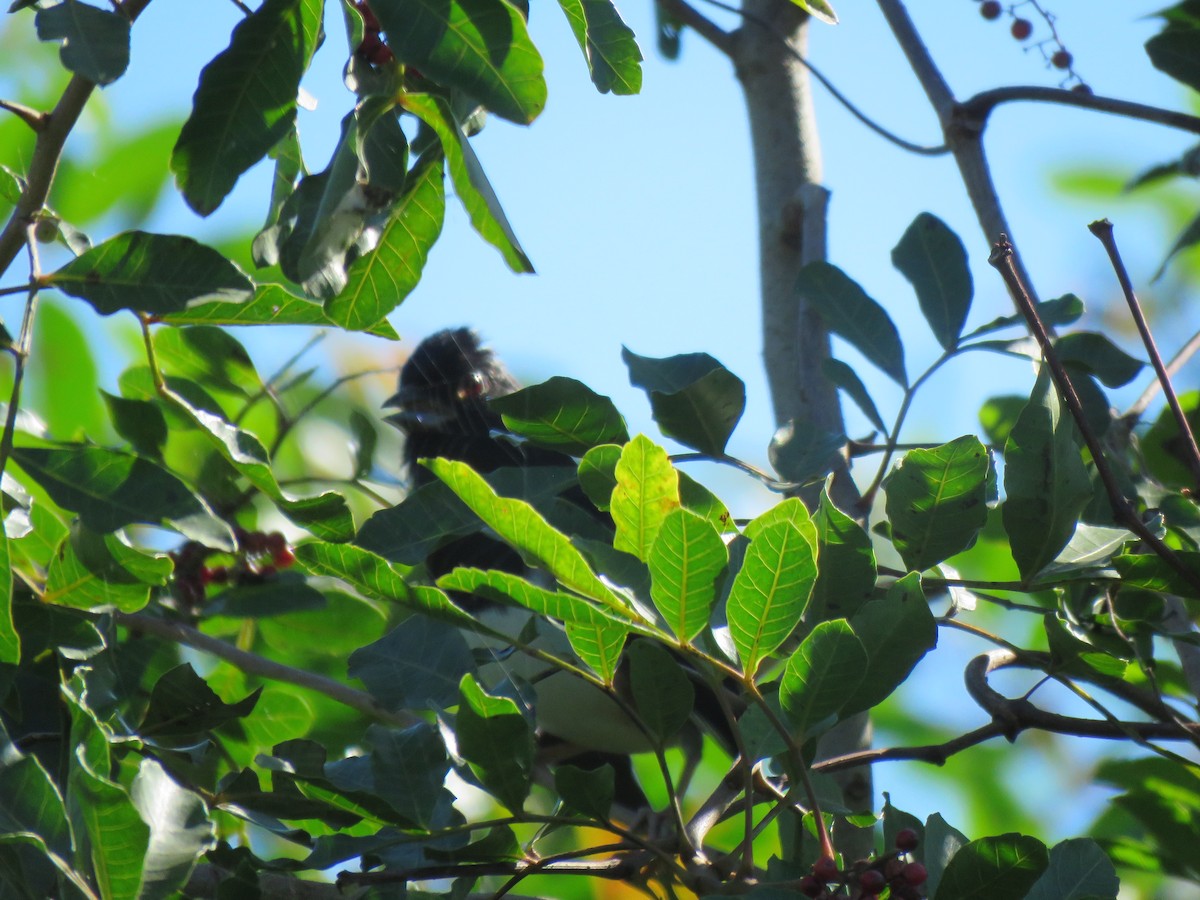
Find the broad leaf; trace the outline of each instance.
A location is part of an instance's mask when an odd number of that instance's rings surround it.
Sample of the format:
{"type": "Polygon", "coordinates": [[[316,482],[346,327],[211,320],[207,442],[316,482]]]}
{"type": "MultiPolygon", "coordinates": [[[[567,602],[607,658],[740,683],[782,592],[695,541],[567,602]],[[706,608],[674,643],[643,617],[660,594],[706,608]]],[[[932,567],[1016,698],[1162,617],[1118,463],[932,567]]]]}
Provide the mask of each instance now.
{"type": "Polygon", "coordinates": [[[397,57],[443,85],[465,91],[500,116],[523,125],[533,121],[547,102],[542,60],[528,34],[524,17],[505,0],[377,0],[371,7],[381,23],[391,49],[397,57]]]}
{"type": "Polygon", "coordinates": [[[622,95],[638,94],[642,85],[641,53],[632,30],[624,23],[611,0],[558,0],[560,6],[570,22],[572,30],[587,61],[593,83],[600,92],[622,95]]]}
{"type": "Polygon", "coordinates": [[[216,251],[187,237],[133,231],[121,234],[95,247],[44,278],[44,284],[85,300],[104,316],[125,309],[158,315],[181,313],[190,306],[212,301],[239,303],[252,297],[253,284],[235,265],[216,251]]]}
{"type": "Polygon", "coordinates": [[[910,570],[922,571],[972,546],[987,517],[987,483],[991,460],[987,451],[974,436],[963,436],[947,444],[928,450],[920,449],[909,451],[885,481],[886,508],[891,525],[892,540],[910,570]]]}
{"type": "Polygon", "coordinates": [[[624,446],[614,471],[616,482],[611,501],[610,512],[616,525],[613,548],[630,553],[644,561],[648,560],[655,539],[664,521],[672,511],[679,508],[679,479],[664,450],[642,435],[638,435],[624,446]]]}
{"type": "Polygon", "coordinates": [[[888,430],[865,386],[853,368],[841,361],[831,357],[822,361],[822,370],[826,377],[849,396],[878,431],[886,437],[888,430]]]}
{"type": "Polygon", "coordinates": [[[489,401],[490,409],[501,414],[506,427],[540,445],[578,456],[601,444],[625,444],[629,439],[624,420],[609,398],[596,393],[580,382],[573,379],[556,376],[544,382],[489,401]]]}
{"type": "Polygon", "coordinates": [[[1073,332],[1062,337],[1056,342],[1055,347],[1061,362],[1077,366],[1094,375],[1106,386],[1112,388],[1121,387],[1136,377],[1145,364],[1124,352],[1105,336],[1094,332],[1073,332]]]}
{"type": "Polygon", "coordinates": [[[829,330],[844,339],[900,385],[907,386],[903,348],[897,330],[884,309],[840,269],[826,262],[814,262],[803,267],[798,275],[797,289],[805,303],[817,312],[829,330]]]}
{"type": "Polygon", "coordinates": [[[348,660],[348,674],[362,682],[374,698],[385,708],[395,711],[410,709],[436,709],[454,705],[458,699],[460,681],[464,675],[474,670],[474,660],[461,630],[454,626],[420,614],[409,617],[380,639],[355,651],[348,660]]]}
{"type": "Polygon", "coordinates": [[[663,521],[650,550],[647,561],[652,577],[651,596],[656,607],[678,639],[685,642],[694,640],[707,625],[716,597],[716,580],[728,563],[728,551],[716,528],[710,521],[684,508],[675,508],[663,521]]]}
{"type": "MultiPolygon", "coordinates": [[[[1045,325],[1054,327],[1071,324],[1078,320],[1084,312],[1084,303],[1075,294],[1066,294],[1061,297],[1039,302],[1036,306],[1039,317],[1045,325]]],[[[1021,314],[1017,313],[1006,316],[999,317],[975,329],[961,338],[964,342],[998,330],[1025,324],[1025,319],[1021,314]]]]}
{"type": "Polygon", "coordinates": [[[615,470],[617,464],[621,456],[622,448],[614,444],[604,444],[593,448],[584,453],[578,468],[579,484],[589,499],[599,510],[609,510],[612,494],[617,484],[615,470]]]}
{"type": "Polygon", "coordinates": [[[533,732],[517,705],[512,699],[490,695],[484,691],[472,675],[463,675],[459,688],[458,712],[455,721],[455,732],[459,752],[471,765],[483,786],[513,812],[520,811],[531,788],[534,750],[533,732]]]}
{"type": "Polygon", "coordinates": [[[1062,407],[1047,370],[1042,369],[1028,404],[1010,433],[1005,449],[1005,502],[1002,509],[1004,526],[1009,538],[1013,556],[1023,577],[1030,578],[1054,559],[1068,542],[1076,527],[1079,515],[1092,496],[1092,486],[1081,456],[1075,423],[1062,407]]]}
{"type": "Polygon", "coordinates": [[[838,713],[854,693],[863,679],[868,654],[845,620],[824,621],[810,632],[796,651],[789,657],[780,688],[780,702],[789,720],[804,740],[818,729],[824,721],[838,713]]]}
{"type": "Polygon", "coordinates": [[[639,718],[660,745],[665,744],[682,728],[691,715],[695,698],[695,690],[679,659],[651,639],[632,642],[628,650],[630,665],[630,688],[639,718]]]}
{"type": "Polygon", "coordinates": [[[718,456],[724,453],[725,447],[745,408],[745,387],[743,382],[706,353],[683,354],[661,359],[640,356],[623,347],[622,356],[629,370],[631,383],[647,391],[655,420],[664,434],[703,453],[718,456]]]}
{"type": "Polygon", "coordinates": [[[81,77],[100,85],[107,85],[120,77],[128,67],[130,47],[130,20],[122,15],[72,0],[65,0],[61,4],[38,10],[35,19],[38,38],[43,41],[63,40],[59,56],[65,68],[81,77]]]}
{"type": "Polygon", "coordinates": [[[753,675],[763,659],[780,646],[798,625],[816,578],[816,553],[808,538],[792,523],[784,521],[763,528],[751,543],[741,567],[734,578],[728,599],[726,612],[730,634],[746,672],[753,675]]]}
{"type": "Polygon", "coordinates": [[[322,0],[267,0],[235,27],[229,47],[212,60],[201,73],[191,113],[174,148],[171,165],[188,205],[202,216],[207,216],[221,204],[241,175],[279,143],[293,128],[300,80],[321,39],[322,0]]]}
{"type": "Polygon", "coordinates": [[[908,228],[892,252],[892,264],[903,273],[916,291],[921,310],[939,343],[949,351],[956,347],[968,314],[973,294],[973,287],[965,249],[957,235],[940,219],[929,213],[920,213],[908,228]]]}
{"type": "Polygon", "coordinates": [[[828,619],[849,618],[871,598],[875,585],[877,570],[870,536],[851,518],[835,506],[826,487],[822,492],[814,520],[817,539],[818,573],[809,603],[804,614],[805,623],[811,626],[828,619]]]}
{"type": "Polygon", "coordinates": [[[1026,896],[1025,900],[1084,900],[1097,897],[1108,898],[1117,896],[1120,885],[1113,863],[1096,841],[1089,838],[1077,838],[1060,842],[1050,850],[1049,866],[1026,896]]]}
{"type": "MultiPolygon", "coordinates": [[[[266,284],[257,286],[251,299],[244,303],[207,302],[164,317],[164,321],[173,324],[248,325],[307,325],[332,326],[336,324],[328,315],[321,304],[293,295],[280,285],[266,284]]],[[[398,335],[388,322],[380,321],[364,330],[369,333],[391,340],[398,340],[398,335]]]]}
{"type": "Polygon", "coordinates": [[[1047,847],[1035,838],[1013,833],[973,841],[960,848],[946,867],[938,888],[938,897],[986,897],[990,900],[1022,900],[1047,868],[1049,861],[1047,847]]]}

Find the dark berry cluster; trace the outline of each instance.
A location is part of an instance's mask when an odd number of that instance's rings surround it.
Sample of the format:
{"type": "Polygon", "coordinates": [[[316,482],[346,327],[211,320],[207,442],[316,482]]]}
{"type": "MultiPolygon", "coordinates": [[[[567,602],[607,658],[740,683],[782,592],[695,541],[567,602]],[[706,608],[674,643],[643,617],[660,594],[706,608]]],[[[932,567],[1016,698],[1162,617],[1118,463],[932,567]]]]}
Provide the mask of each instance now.
{"type": "Polygon", "coordinates": [[[886,890],[890,891],[889,896],[898,900],[920,900],[924,895],[923,886],[927,879],[927,870],[922,863],[911,858],[911,854],[919,845],[919,836],[911,829],[903,829],[896,836],[894,850],[877,858],[857,863],[843,871],[838,869],[836,862],[830,857],[823,857],[813,864],[811,873],[802,877],[798,885],[800,894],[815,900],[831,900],[838,897],[847,897],[862,900],[878,896],[886,890]]]}
{"type": "Polygon", "coordinates": [[[355,0],[354,5],[362,17],[364,25],[364,32],[362,40],[355,52],[357,56],[367,62],[380,67],[394,60],[394,56],[392,52],[383,41],[381,34],[381,25],[366,0],[355,0]]]}
{"type": "Polygon", "coordinates": [[[236,528],[235,533],[238,548],[228,564],[208,565],[213,556],[229,556],[222,551],[212,549],[197,541],[189,541],[170,555],[174,563],[174,584],[176,596],[187,609],[194,611],[203,604],[208,586],[215,585],[258,583],[275,575],[278,570],[289,567],[295,563],[294,553],[281,533],[252,531],[236,528]]]}
{"type": "Polygon", "coordinates": [[[1091,89],[1073,69],[1074,57],[1063,44],[1055,28],[1055,16],[1041,6],[1037,0],[1025,0],[1006,7],[998,0],[983,0],[979,4],[980,15],[989,21],[998,19],[1006,13],[1011,18],[1010,33],[1015,40],[1025,42],[1033,36],[1035,29],[1034,21],[1019,14],[1022,7],[1030,7],[1045,24],[1050,35],[1030,45],[1030,49],[1035,48],[1041,52],[1048,66],[1066,73],[1062,85],[1080,93],[1092,93],[1091,89]]]}

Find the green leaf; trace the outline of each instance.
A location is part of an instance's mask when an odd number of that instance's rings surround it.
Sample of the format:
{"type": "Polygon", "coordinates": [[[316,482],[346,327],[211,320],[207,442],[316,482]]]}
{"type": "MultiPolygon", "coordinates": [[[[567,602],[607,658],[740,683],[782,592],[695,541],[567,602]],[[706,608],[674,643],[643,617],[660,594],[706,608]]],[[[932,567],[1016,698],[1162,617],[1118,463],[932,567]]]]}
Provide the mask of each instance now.
{"type": "Polygon", "coordinates": [[[578,456],[600,444],[625,444],[629,439],[624,420],[610,399],[595,392],[580,382],[573,379],[556,376],[544,382],[489,401],[490,409],[501,414],[506,427],[540,445],[578,456]]]}
{"type": "Polygon", "coordinates": [[[1092,485],[1081,457],[1075,423],[1061,407],[1057,392],[1050,380],[1048,371],[1044,368],[1035,385],[1029,402],[1010,434],[1005,447],[1005,470],[1004,483],[1006,498],[1002,511],[1005,530],[1008,535],[1013,556],[1023,577],[1030,578],[1054,559],[1067,543],[1075,529],[1080,514],[1092,497],[1092,485]]]}
{"type": "Polygon", "coordinates": [[[659,746],[664,745],[681,729],[691,716],[695,699],[695,690],[678,658],[653,641],[648,639],[631,642],[627,652],[630,663],[630,688],[638,716],[659,746]]]}
{"type": "MultiPolygon", "coordinates": [[[[192,306],[183,311],[163,317],[163,321],[172,324],[246,325],[304,325],[333,326],[337,324],[326,313],[321,304],[293,295],[280,285],[267,284],[257,286],[251,299],[244,303],[210,302],[192,306]]],[[[380,321],[364,331],[391,340],[399,340],[398,335],[387,321],[380,321]]]]}
{"type": "Polygon", "coordinates": [[[237,267],[218,252],[187,237],[132,231],[120,234],[78,257],[43,279],[44,284],[85,300],[104,316],[125,309],[158,315],[180,313],[192,305],[212,300],[234,304],[249,299],[254,285],[237,267]]]}
{"type": "Polygon", "coordinates": [[[63,40],[60,57],[65,68],[81,77],[100,85],[110,84],[123,75],[129,63],[130,43],[130,20],[124,16],[72,0],[65,0],[61,4],[38,10],[35,21],[38,38],[43,41],[63,40]]]}
{"type": "Polygon", "coordinates": [[[1152,64],[1159,70],[1196,91],[1200,91],[1200,28],[1196,23],[1180,19],[1170,20],[1162,32],[1147,41],[1145,47],[1152,64]]]}
{"type": "MultiPolygon", "coordinates": [[[[13,585],[14,586],[9,545],[9,537],[0,531],[0,664],[15,664],[20,661],[21,651],[20,636],[16,630],[12,614],[13,585]]],[[[4,767],[0,767],[1,774],[4,767]]]]}
{"type": "Polygon", "coordinates": [[[986,897],[990,900],[1022,900],[1049,865],[1049,854],[1044,844],[1033,837],[1012,833],[973,841],[960,848],[946,867],[938,888],[938,896],[950,898],[986,897]]]}
{"type": "Polygon", "coordinates": [[[503,0],[382,0],[372,6],[386,34],[389,47],[401,61],[419,68],[422,73],[443,85],[465,91],[500,116],[522,125],[533,121],[547,102],[542,60],[528,33],[525,20],[513,6],[503,0]]]}
{"type": "Polygon", "coordinates": [[[253,711],[262,690],[260,687],[236,703],[225,703],[194,670],[190,663],[184,663],[162,674],[152,689],[148,705],[138,730],[140,734],[157,738],[166,736],[195,735],[247,716],[253,711]]]}
{"type": "Polygon", "coordinates": [[[281,490],[271,470],[266,450],[256,436],[231,424],[216,414],[194,407],[180,395],[169,389],[164,389],[163,395],[189,417],[209,438],[211,443],[231,465],[256,488],[264,493],[289,520],[323,539],[335,541],[349,540],[353,533],[353,521],[344,496],[333,491],[305,498],[292,498],[281,490]]]}
{"type": "Polygon", "coordinates": [[[832,6],[825,0],[793,0],[791,1],[815,18],[827,24],[832,25],[838,24],[838,18],[832,6]]]}
{"type": "Polygon", "coordinates": [[[639,92],[642,84],[641,53],[632,30],[623,22],[611,0],[559,0],[559,4],[569,21],[573,32],[587,62],[593,83],[601,93],[612,92],[619,95],[633,95],[639,92]]]}
{"type": "Polygon", "coordinates": [[[191,111],[173,151],[171,166],[189,207],[205,217],[219,206],[241,176],[291,132],[296,114],[296,101],[300,80],[322,38],[321,25],[324,4],[319,0],[266,0],[259,8],[241,20],[234,30],[230,45],[203,68],[191,111]]]}
{"type": "Polygon", "coordinates": [[[141,455],[160,458],[168,436],[166,421],[159,405],[151,401],[126,398],[101,391],[116,431],[133,445],[134,449],[141,455]]]}
{"type": "Polygon", "coordinates": [[[1054,346],[1062,363],[1077,366],[1094,375],[1106,386],[1112,388],[1121,387],[1136,377],[1145,364],[1125,353],[1105,336],[1094,332],[1073,332],[1058,339],[1054,346]]]}
{"type": "Polygon", "coordinates": [[[1004,395],[988,398],[979,410],[979,421],[989,442],[994,446],[1003,447],[1028,401],[1026,397],[1018,395],[1004,395]]]}
{"type": "MultiPolygon", "coordinates": [[[[1059,298],[1039,302],[1036,306],[1039,316],[1045,325],[1057,327],[1074,323],[1081,317],[1084,311],[1084,304],[1076,295],[1068,293],[1059,298]]],[[[1005,328],[1026,324],[1022,314],[1017,313],[1006,316],[999,317],[965,335],[960,339],[964,342],[1005,328]]]]}
{"type": "Polygon", "coordinates": [[[485,480],[465,463],[444,459],[426,461],[426,466],[503,539],[516,548],[540,561],[564,586],[598,602],[626,619],[634,616],[621,599],[597,577],[566,536],[557,531],[525,501],[499,496],[485,480]]]}
{"type": "Polygon", "coordinates": [[[197,794],[185,789],[169,776],[160,763],[153,759],[143,759],[131,787],[131,797],[133,804],[150,828],[149,843],[143,865],[143,874],[139,900],[153,900],[175,896],[176,891],[182,889],[197,861],[212,845],[215,837],[215,829],[202,800],[197,794]]]}
{"type": "Polygon", "coordinates": [[[825,262],[814,262],[803,267],[798,275],[797,289],[806,303],[819,314],[828,329],[845,340],[899,384],[907,387],[903,348],[896,328],[883,308],[865,293],[861,287],[837,267],[825,262]]]}
{"type": "Polygon", "coordinates": [[[947,350],[955,349],[971,306],[973,287],[965,249],[957,235],[940,219],[929,213],[920,213],[908,228],[892,252],[892,263],[909,280],[917,294],[919,305],[937,340],[947,350]]]}
{"type": "Polygon", "coordinates": [[[922,856],[928,871],[927,892],[929,897],[936,897],[939,884],[946,866],[961,847],[968,843],[967,837],[947,823],[940,814],[934,813],[926,819],[922,856]]]}
{"type": "Polygon", "coordinates": [[[113,606],[124,612],[134,612],[146,606],[150,598],[151,586],[164,586],[174,567],[169,557],[147,555],[126,544],[115,534],[102,535],[78,524],[72,530],[69,539],[60,546],[48,570],[44,599],[74,608],[88,609],[98,606],[113,606]]]}
{"type": "Polygon", "coordinates": [[[728,564],[728,551],[716,528],[710,521],[684,508],[676,508],[670,512],[662,522],[647,559],[652,578],[651,597],[668,626],[680,641],[691,642],[706,628],[716,597],[716,580],[728,564]]]}
{"type": "Polygon", "coordinates": [[[877,570],[870,536],[852,519],[834,505],[826,487],[822,491],[814,522],[816,529],[818,560],[818,574],[804,617],[806,624],[811,626],[828,619],[849,618],[871,598],[875,585],[877,570]]]}
{"type": "Polygon", "coordinates": [[[519,813],[531,788],[534,751],[533,732],[513,699],[488,695],[470,673],[463,676],[459,686],[458,712],[454,722],[459,752],[467,760],[485,788],[512,811],[519,813]]]}
{"type": "Polygon", "coordinates": [[[862,681],[867,662],[867,653],[844,619],[821,622],[805,638],[801,645],[789,658],[780,687],[780,702],[791,723],[805,741],[826,720],[840,711],[862,681]]]}
{"type": "MultiPolygon", "coordinates": [[[[1123,586],[1135,587],[1162,593],[1176,594],[1189,598],[1200,598],[1195,587],[1179,572],[1156,554],[1122,554],[1112,558],[1112,564],[1121,577],[1123,586]]],[[[1194,573],[1200,573],[1200,551],[1175,551],[1175,558],[1194,573]]]]}
{"type": "Polygon", "coordinates": [[[324,310],[332,323],[350,330],[370,330],[399,305],[419,282],[429,251],[441,232],[445,209],[443,168],[440,159],[419,163],[410,175],[407,187],[393,207],[375,248],[355,261],[348,271],[346,285],[337,295],[326,300],[324,310]]]}
{"type": "Polygon", "coordinates": [[[1200,243],[1200,215],[1190,221],[1179,234],[1152,277],[1152,281],[1156,281],[1162,277],[1171,261],[1177,254],[1188,248],[1200,243]]]}
{"type": "Polygon", "coordinates": [[[631,383],[647,391],[655,420],[665,435],[706,454],[721,455],[745,408],[745,387],[743,382],[712,357],[704,353],[682,354],[662,359],[640,356],[623,347],[622,356],[629,370],[631,383]]]}
{"type": "Polygon", "coordinates": [[[607,511],[610,506],[612,494],[617,485],[615,469],[621,455],[621,447],[614,444],[604,444],[593,448],[584,453],[578,468],[579,483],[590,501],[600,510],[607,511]]]}
{"type": "MultiPolygon", "coordinates": [[[[428,94],[405,93],[400,100],[402,107],[417,116],[434,130],[440,140],[455,190],[476,231],[500,251],[513,272],[532,273],[534,269],[510,225],[471,145],[467,140],[446,101],[428,94]]],[[[504,0],[486,0],[502,4],[504,0]]]]}
{"type": "Polygon", "coordinates": [[[865,603],[850,620],[850,627],[861,642],[868,658],[859,687],[846,701],[843,712],[847,715],[872,708],[884,700],[907,679],[915,666],[938,642],[937,626],[921,586],[919,574],[913,572],[892,584],[885,598],[865,603]]]}
{"type": "Polygon", "coordinates": [[[865,386],[852,367],[841,361],[831,357],[822,361],[822,371],[826,377],[849,396],[872,424],[880,433],[887,436],[888,430],[865,386]]]}
{"type": "Polygon", "coordinates": [[[608,818],[614,798],[615,785],[614,770],[611,764],[605,764],[593,771],[566,764],[554,769],[554,787],[556,792],[562,799],[565,805],[593,818],[604,820],[608,818]]]}
{"type": "Polygon", "coordinates": [[[1063,841],[1051,849],[1048,868],[1026,896],[1026,900],[1084,900],[1088,898],[1116,898],[1120,885],[1113,863],[1096,842],[1089,838],[1078,838],[1063,841]]]}
{"type": "Polygon", "coordinates": [[[789,497],[766,510],[746,525],[744,531],[745,536],[752,540],[756,539],[760,532],[771,525],[783,522],[789,523],[799,530],[815,553],[817,548],[818,537],[816,525],[804,504],[799,498],[789,497]]]}
{"type": "Polygon", "coordinates": [[[75,836],[88,848],[94,881],[101,897],[138,897],[141,883],[143,862],[150,844],[150,828],[142,819],[124,787],[90,770],[75,758],[69,774],[66,793],[75,836]]]}
{"type": "Polygon", "coordinates": [[[0,749],[3,753],[4,764],[0,766],[0,832],[8,836],[19,834],[35,836],[42,850],[57,856],[64,862],[71,857],[71,837],[63,798],[49,774],[36,756],[20,754],[5,732],[0,728],[0,749]]]}
{"type": "Polygon", "coordinates": [[[783,643],[796,627],[816,579],[816,553],[807,536],[792,523],[785,521],[765,526],[751,542],[742,565],[734,578],[728,599],[726,612],[731,636],[747,673],[753,674],[763,660],[783,643]]]}
{"type": "Polygon", "coordinates": [[[13,449],[13,458],[29,476],[35,480],[60,507],[77,513],[88,528],[101,533],[108,533],[135,523],[156,524],[165,523],[191,538],[214,548],[233,549],[233,537],[228,525],[214,515],[204,502],[168,471],[142,458],[97,447],[81,445],[58,445],[46,447],[18,447],[13,449]]]}
{"type": "Polygon", "coordinates": [[[393,711],[412,709],[436,709],[451,706],[458,702],[460,681],[464,675],[474,669],[474,660],[461,630],[456,626],[421,615],[409,617],[380,639],[353,652],[348,661],[348,675],[359,680],[381,705],[393,711]]]}
{"type": "Polygon", "coordinates": [[[772,466],[782,478],[797,484],[806,484],[823,478],[833,470],[847,441],[846,435],[840,431],[827,431],[814,426],[811,422],[792,420],[787,422],[775,431],[768,446],[768,457],[772,466]]]}
{"type": "Polygon", "coordinates": [[[885,481],[886,505],[893,542],[910,570],[922,571],[972,546],[987,517],[987,481],[992,459],[976,437],[967,435],[936,448],[909,451],[885,481]]]}
{"type": "Polygon", "coordinates": [[[678,475],[668,458],[666,451],[642,435],[638,435],[624,446],[614,471],[617,484],[612,494],[610,512],[616,525],[616,533],[613,543],[615,549],[630,553],[644,561],[648,560],[651,548],[664,521],[671,512],[679,507],[678,475]]]}

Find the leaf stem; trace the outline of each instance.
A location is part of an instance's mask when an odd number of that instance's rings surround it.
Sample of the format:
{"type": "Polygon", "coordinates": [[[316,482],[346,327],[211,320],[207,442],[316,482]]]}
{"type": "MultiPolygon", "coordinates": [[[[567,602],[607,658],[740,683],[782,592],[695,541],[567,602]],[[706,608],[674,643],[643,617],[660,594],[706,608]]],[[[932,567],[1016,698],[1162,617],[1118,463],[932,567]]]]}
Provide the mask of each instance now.
{"type": "Polygon", "coordinates": [[[25,241],[28,251],[30,266],[30,283],[21,326],[17,342],[11,349],[14,359],[13,383],[6,413],[3,433],[0,437],[0,477],[5,470],[14,445],[17,418],[20,408],[20,395],[32,342],[33,330],[38,304],[40,288],[40,267],[36,236],[37,221],[31,221],[27,224],[25,241]]]}

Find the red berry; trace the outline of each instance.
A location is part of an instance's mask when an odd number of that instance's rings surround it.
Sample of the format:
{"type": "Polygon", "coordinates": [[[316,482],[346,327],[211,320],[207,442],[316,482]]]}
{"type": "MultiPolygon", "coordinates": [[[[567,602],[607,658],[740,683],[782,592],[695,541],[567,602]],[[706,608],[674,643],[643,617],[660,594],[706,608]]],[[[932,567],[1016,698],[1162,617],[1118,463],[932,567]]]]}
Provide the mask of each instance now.
{"type": "Polygon", "coordinates": [[[1011,33],[1014,38],[1019,41],[1026,40],[1032,33],[1034,27],[1028,19],[1018,18],[1013,21],[1011,28],[1011,33]]]}
{"type": "Polygon", "coordinates": [[[824,884],[836,880],[840,873],[834,860],[829,857],[822,857],[813,865],[813,876],[824,884]]]}
{"type": "Polygon", "coordinates": [[[824,885],[811,875],[805,875],[800,879],[799,886],[800,893],[807,897],[814,898],[820,895],[824,890],[824,885]]]}
{"type": "Polygon", "coordinates": [[[927,878],[927,872],[926,868],[922,863],[914,861],[906,865],[902,871],[902,876],[909,885],[916,886],[923,884],[927,878]]]}
{"type": "Polygon", "coordinates": [[[919,844],[919,837],[916,831],[910,828],[901,829],[896,835],[895,840],[895,848],[901,851],[910,852],[915,849],[919,844]]]}
{"type": "Polygon", "coordinates": [[[296,558],[292,550],[286,546],[274,553],[273,560],[276,567],[281,568],[288,568],[295,563],[296,558]]]}
{"type": "Polygon", "coordinates": [[[981,4],[980,11],[981,15],[987,20],[995,20],[1001,15],[1002,9],[1001,3],[996,0],[986,0],[981,4]]]}
{"type": "Polygon", "coordinates": [[[1073,60],[1072,54],[1064,49],[1060,49],[1053,54],[1051,58],[1052,65],[1060,69],[1068,69],[1071,67],[1073,60]]]}
{"type": "Polygon", "coordinates": [[[863,892],[869,895],[876,895],[882,892],[886,885],[886,880],[882,872],[874,869],[869,869],[860,876],[860,886],[863,892]]]}

